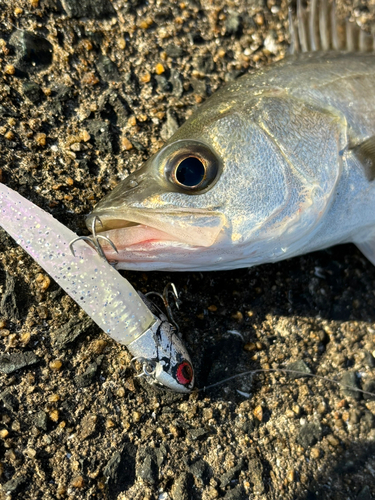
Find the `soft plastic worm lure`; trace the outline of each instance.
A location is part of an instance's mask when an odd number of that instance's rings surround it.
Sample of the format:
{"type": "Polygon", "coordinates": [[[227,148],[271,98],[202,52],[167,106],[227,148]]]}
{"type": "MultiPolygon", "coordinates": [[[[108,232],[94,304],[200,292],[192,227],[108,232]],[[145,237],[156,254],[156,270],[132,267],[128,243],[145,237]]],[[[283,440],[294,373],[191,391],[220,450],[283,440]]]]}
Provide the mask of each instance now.
{"type": "Polygon", "coordinates": [[[138,294],[132,286],[88,244],[46,212],[4,185],[0,183],[0,226],[10,234],[34,259],[85,311],[103,331],[119,343],[126,345],[136,360],[143,365],[143,374],[150,383],[179,392],[189,393],[194,386],[194,373],[188,353],[167,318],[148,299],[138,294]],[[74,238],[74,255],[70,252],[69,244],[74,238]]]}

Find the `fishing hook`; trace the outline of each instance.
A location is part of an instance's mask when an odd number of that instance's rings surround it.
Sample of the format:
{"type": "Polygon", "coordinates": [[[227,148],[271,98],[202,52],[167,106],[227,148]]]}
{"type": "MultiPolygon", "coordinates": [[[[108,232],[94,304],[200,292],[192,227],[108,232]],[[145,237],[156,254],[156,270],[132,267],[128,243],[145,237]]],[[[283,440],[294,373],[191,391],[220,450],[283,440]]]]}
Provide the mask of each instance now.
{"type": "Polygon", "coordinates": [[[109,262],[105,254],[99,241],[101,239],[109,243],[115,252],[118,253],[118,251],[114,243],[107,237],[96,233],[96,223],[98,222],[102,227],[103,225],[101,219],[97,216],[95,216],[92,222],[92,236],[81,236],[76,238],[69,243],[69,247],[74,257],[75,253],[73,247],[73,246],[77,241],[82,240],[86,241],[89,245],[95,249],[101,258],[108,262],[109,262]]]}
{"type": "Polygon", "coordinates": [[[162,294],[153,291],[146,293],[146,297],[151,295],[155,295],[159,297],[163,301],[166,311],[169,322],[175,327],[177,335],[180,331],[177,323],[174,319],[169,300],[169,295],[171,294],[175,304],[176,308],[179,309],[181,304],[181,300],[179,298],[177,289],[174,283],[169,282],[165,287],[162,294]]]}

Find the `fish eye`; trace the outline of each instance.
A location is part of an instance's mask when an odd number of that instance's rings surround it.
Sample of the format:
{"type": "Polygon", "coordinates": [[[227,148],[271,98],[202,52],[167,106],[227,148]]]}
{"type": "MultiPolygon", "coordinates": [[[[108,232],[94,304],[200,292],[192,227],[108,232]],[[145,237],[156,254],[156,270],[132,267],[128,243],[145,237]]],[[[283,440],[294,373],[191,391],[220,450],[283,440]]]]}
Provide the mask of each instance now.
{"type": "Polygon", "coordinates": [[[164,174],[168,181],[181,190],[193,194],[213,186],[218,177],[220,171],[221,163],[217,155],[205,144],[199,141],[187,140],[181,140],[169,145],[163,150],[161,163],[164,174]]]}
{"type": "Polygon", "coordinates": [[[194,374],[193,373],[193,369],[191,365],[188,361],[182,361],[177,368],[176,375],[177,381],[182,385],[186,385],[190,384],[193,379],[194,374]]]}
{"type": "Polygon", "coordinates": [[[192,156],[193,157],[188,157],[181,161],[181,162],[177,167],[175,173],[176,180],[183,186],[187,187],[191,187],[198,186],[203,180],[205,176],[205,167],[200,159],[192,156]]]}

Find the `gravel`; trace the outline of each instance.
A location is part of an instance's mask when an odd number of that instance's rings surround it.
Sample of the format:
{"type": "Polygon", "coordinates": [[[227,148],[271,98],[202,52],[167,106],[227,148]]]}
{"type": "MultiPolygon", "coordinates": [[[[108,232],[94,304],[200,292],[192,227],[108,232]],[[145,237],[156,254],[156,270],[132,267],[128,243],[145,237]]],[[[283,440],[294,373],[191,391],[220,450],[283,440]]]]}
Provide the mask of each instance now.
{"type": "MultiPolygon", "coordinates": [[[[0,232],[0,500],[29,499],[189,500],[230,499],[375,499],[375,398],[353,391],[350,386],[375,392],[375,269],[353,245],[340,246],[272,265],[226,272],[206,273],[123,273],[140,292],[161,291],[168,282],[174,281],[184,303],[175,315],[196,368],[197,387],[202,388],[244,371],[285,367],[342,381],[349,389],[316,379],[274,372],[249,375],[185,396],[158,391],[134,375],[127,350],[109,339],[4,231],[0,232]]],[[[165,140],[215,90],[248,70],[261,68],[283,57],[288,49],[286,0],[189,1],[182,2],[123,0],[20,0],[13,2],[0,1],[0,180],[49,212],[75,232],[87,235],[83,218],[100,199],[160,148],[165,140]]],[[[375,13],[375,2],[336,1],[340,18],[351,16],[369,29],[375,13]]]]}

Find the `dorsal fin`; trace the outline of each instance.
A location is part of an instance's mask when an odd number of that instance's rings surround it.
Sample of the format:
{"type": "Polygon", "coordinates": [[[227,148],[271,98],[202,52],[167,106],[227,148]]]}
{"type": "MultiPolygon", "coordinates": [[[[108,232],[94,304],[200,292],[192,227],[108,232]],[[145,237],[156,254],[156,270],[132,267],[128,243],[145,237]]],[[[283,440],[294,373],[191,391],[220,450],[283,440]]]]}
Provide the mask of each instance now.
{"type": "Polygon", "coordinates": [[[375,37],[367,33],[363,30],[355,23],[348,20],[341,22],[337,19],[335,0],[331,3],[327,0],[311,0],[308,8],[302,7],[302,0],[297,0],[297,9],[295,18],[293,17],[292,10],[289,8],[289,24],[291,44],[289,53],[294,54],[302,52],[307,52],[336,50],[352,52],[371,52],[375,51],[375,37]]]}

